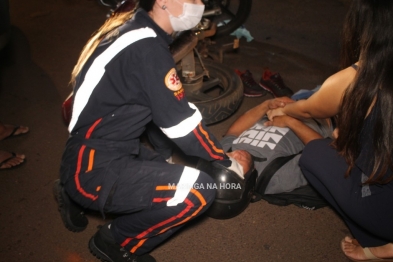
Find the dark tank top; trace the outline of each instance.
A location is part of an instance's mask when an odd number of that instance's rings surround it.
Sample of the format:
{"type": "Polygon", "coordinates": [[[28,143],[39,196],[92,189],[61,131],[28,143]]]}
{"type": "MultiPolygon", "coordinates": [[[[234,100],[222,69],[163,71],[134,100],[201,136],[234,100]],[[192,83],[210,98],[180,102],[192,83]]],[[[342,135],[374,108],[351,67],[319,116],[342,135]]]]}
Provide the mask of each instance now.
{"type": "MultiPolygon", "coordinates": [[[[374,158],[373,139],[373,135],[375,127],[377,117],[380,113],[379,99],[377,100],[370,113],[366,118],[360,135],[360,142],[361,146],[359,155],[354,164],[368,177],[371,175],[374,165],[374,158]]],[[[390,176],[392,174],[392,170],[389,168],[384,177],[390,176]]]]}

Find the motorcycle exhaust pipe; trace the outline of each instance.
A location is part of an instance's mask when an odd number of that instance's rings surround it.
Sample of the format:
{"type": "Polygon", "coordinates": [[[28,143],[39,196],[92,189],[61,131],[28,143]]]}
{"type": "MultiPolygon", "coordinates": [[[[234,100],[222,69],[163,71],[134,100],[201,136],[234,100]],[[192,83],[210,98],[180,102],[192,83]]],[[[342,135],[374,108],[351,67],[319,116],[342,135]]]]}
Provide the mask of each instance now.
{"type": "Polygon", "coordinates": [[[221,15],[222,13],[221,9],[222,8],[219,7],[209,10],[204,11],[203,17],[204,16],[212,16],[221,15]]]}

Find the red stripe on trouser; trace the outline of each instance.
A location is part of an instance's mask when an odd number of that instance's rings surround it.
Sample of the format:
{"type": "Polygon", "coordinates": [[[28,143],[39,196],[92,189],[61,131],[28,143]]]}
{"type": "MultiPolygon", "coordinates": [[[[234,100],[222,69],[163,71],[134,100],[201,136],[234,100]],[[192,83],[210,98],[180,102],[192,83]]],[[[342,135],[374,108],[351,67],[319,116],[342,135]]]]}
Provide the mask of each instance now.
{"type": "MultiPolygon", "coordinates": [[[[81,186],[80,183],[79,176],[81,172],[83,158],[83,154],[85,150],[86,146],[84,145],[82,145],[79,151],[77,162],[77,166],[76,171],[74,177],[76,185],[77,190],[84,196],[94,201],[95,200],[98,198],[98,195],[94,195],[86,192],[81,186]]],[[[89,139],[92,133],[96,126],[100,123],[102,119],[98,119],[89,129],[86,134],[85,138],[88,139],[89,139]]],[[[93,161],[93,159],[89,159],[89,161],[93,161]]]]}
{"type": "Polygon", "coordinates": [[[84,196],[87,198],[92,199],[93,201],[97,199],[98,197],[97,195],[93,195],[88,193],[82,188],[80,184],[79,177],[80,172],[82,163],[83,154],[86,147],[84,144],[80,149],[79,152],[78,156],[77,167],[76,172],[74,176],[77,190],[84,196]]]}
{"type": "MultiPolygon", "coordinates": [[[[143,239],[142,238],[156,229],[160,227],[167,226],[154,235],[162,234],[171,228],[178,226],[186,222],[192,218],[198,215],[198,213],[207,205],[206,201],[199,191],[191,188],[190,192],[199,200],[201,204],[197,210],[190,215],[186,217],[182,220],[174,224],[168,225],[172,222],[183,217],[191,208],[195,206],[190,200],[186,198],[183,202],[187,205],[179,214],[168,219],[151,227],[138,235],[134,238],[128,238],[120,245],[124,247],[134,239],[141,239],[135,246],[133,246],[130,250],[131,253],[135,253],[137,249],[143,245],[148,238],[148,237],[143,239]]],[[[172,198],[154,198],[152,202],[160,202],[167,201],[172,198]]],[[[176,188],[171,187],[170,189],[166,186],[157,186],[157,190],[175,190],[176,188]]]]}
{"type": "MultiPolygon", "coordinates": [[[[132,239],[140,239],[144,237],[148,234],[152,232],[154,230],[160,227],[166,226],[168,224],[176,220],[177,219],[179,219],[187,213],[194,205],[192,202],[187,199],[184,201],[187,205],[179,214],[163,221],[149,228],[138,235],[134,238],[128,238],[120,245],[123,247],[127,245],[132,239]]],[[[139,243],[137,244],[138,248],[140,246],[139,243]]],[[[136,248],[135,251],[132,251],[133,254],[136,250],[136,248]]],[[[131,249],[133,250],[135,247],[131,249]]]]}

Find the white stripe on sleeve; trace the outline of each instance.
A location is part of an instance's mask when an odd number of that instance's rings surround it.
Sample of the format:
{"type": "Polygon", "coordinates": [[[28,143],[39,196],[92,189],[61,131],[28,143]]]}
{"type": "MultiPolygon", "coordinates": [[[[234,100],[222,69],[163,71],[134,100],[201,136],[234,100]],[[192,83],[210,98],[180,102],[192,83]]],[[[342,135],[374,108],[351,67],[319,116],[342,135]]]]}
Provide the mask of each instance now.
{"type": "Polygon", "coordinates": [[[133,43],[145,38],[152,37],[156,37],[156,33],[150,28],[146,27],[128,32],[119,37],[116,41],[112,44],[100,55],[95,59],[91,66],[86,73],[85,78],[82,84],[75,95],[74,100],[73,106],[72,117],[68,129],[71,133],[82,111],[86,105],[93,91],[101,79],[105,72],[105,66],[120,52],[128,46],[133,43]]]}
{"type": "Polygon", "coordinates": [[[193,104],[192,103],[188,103],[191,108],[195,110],[194,114],[181,122],[175,126],[167,128],[161,128],[161,129],[165,135],[166,134],[171,139],[183,137],[190,133],[201,121],[202,120],[202,116],[200,112],[197,107],[193,104]]]}

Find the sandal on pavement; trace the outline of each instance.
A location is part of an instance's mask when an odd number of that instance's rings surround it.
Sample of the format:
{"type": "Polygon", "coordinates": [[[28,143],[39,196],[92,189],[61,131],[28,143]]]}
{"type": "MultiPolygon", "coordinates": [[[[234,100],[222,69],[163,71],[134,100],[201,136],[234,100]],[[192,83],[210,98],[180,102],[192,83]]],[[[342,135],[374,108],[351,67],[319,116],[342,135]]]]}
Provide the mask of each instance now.
{"type": "Polygon", "coordinates": [[[358,260],[350,258],[349,259],[353,260],[351,261],[356,261],[360,262],[363,261],[367,262],[382,261],[388,261],[393,262],[393,258],[381,258],[377,257],[372,253],[368,247],[364,247],[366,248],[363,248],[363,251],[366,256],[367,260],[358,260]]]}
{"type": "Polygon", "coordinates": [[[29,132],[29,128],[24,126],[13,126],[15,125],[4,124],[4,131],[6,131],[10,129],[12,129],[11,133],[7,135],[2,139],[1,140],[7,139],[8,138],[17,136],[28,133],[29,132]]]}
{"type": "Polygon", "coordinates": [[[0,170],[3,170],[13,168],[18,166],[24,162],[25,155],[17,154],[13,152],[9,152],[0,150],[0,156],[8,153],[9,157],[7,157],[3,160],[0,163],[0,170]],[[19,159],[19,161],[13,161],[16,160],[19,159]]]}
{"type": "MultiPolygon", "coordinates": [[[[393,258],[380,258],[375,256],[368,247],[362,248],[362,249],[365,255],[366,259],[358,259],[352,258],[346,255],[344,251],[344,253],[347,257],[349,259],[353,261],[359,262],[363,261],[364,262],[385,261],[388,261],[393,262],[393,258]]],[[[357,239],[350,239],[352,240],[351,244],[360,246],[360,244],[355,240],[357,239]]],[[[342,241],[342,250],[343,248],[343,243],[345,242],[350,243],[344,239],[342,241]]]]}

